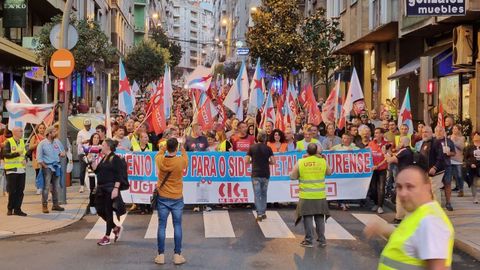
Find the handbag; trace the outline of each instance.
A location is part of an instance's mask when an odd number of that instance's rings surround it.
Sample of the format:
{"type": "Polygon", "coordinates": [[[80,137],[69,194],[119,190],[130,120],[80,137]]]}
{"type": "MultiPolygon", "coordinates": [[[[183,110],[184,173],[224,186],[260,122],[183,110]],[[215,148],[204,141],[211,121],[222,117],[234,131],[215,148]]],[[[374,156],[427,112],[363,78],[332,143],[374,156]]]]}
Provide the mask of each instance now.
{"type": "Polygon", "coordinates": [[[150,202],[152,206],[156,205],[156,204],[158,200],[159,195],[158,190],[162,188],[166,182],[171,173],[172,172],[167,172],[159,188],[155,188],[153,192],[151,197],[150,202]]]}

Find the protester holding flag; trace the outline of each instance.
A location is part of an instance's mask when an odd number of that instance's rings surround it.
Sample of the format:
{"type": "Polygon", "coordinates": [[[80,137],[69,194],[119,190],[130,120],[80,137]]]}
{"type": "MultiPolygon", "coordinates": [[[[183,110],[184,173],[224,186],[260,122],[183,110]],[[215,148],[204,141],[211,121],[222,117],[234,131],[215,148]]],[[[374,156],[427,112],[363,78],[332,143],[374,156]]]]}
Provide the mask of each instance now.
{"type": "MultiPolygon", "coordinates": [[[[36,173],[35,176],[37,177],[40,171],[41,167],[38,163],[36,152],[37,147],[40,142],[44,139],[45,139],[45,132],[46,128],[45,124],[41,123],[36,126],[36,130],[34,134],[31,138],[29,144],[29,150],[31,151],[32,155],[32,166],[36,173]]],[[[35,194],[40,195],[42,190],[38,185],[36,182],[36,186],[37,190],[35,194]]]]}
{"type": "Polygon", "coordinates": [[[53,204],[52,211],[64,211],[64,208],[59,206],[58,197],[58,189],[65,183],[60,183],[62,167],[61,169],[60,159],[66,156],[63,144],[60,141],[57,137],[57,129],[55,126],[51,126],[46,129],[45,134],[46,138],[40,142],[40,143],[37,147],[37,155],[38,161],[42,168],[43,183],[42,202],[42,213],[49,213],[48,206],[48,201],[47,201],[50,188],[51,188],[52,200],[53,204]]]}
{"type": "Polygon", "coordinates": [[[206,151],[208,147],[208,142],[207,138],[203,135],[200,129],[200,127],[197,123],[193,123],[195,124],[192,124],[192,134],[186,138],[185,147],[188,152],[206,151]]]}

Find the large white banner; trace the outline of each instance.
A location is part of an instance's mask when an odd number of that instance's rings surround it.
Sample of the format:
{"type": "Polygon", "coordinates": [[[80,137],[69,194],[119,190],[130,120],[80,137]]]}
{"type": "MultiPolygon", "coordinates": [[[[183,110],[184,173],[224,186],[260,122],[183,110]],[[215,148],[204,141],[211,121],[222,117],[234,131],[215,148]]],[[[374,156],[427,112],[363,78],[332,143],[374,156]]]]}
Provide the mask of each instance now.
{"type": "MultiPolygon", "coordinates": [[[[254,203],[254,195],[251,180],[251,166],[245,162],[245,153],[231,152],[197,152],[189,154],[189,164],[188,169],[184,171],[184,185],[183,190],[185,204],[209,204],[254,203]]],[[[362,199],[366,198],[373,170],[373,164],[371,152],[368,148],[363,150],[341,151],[325,151],[324,155],[333,172],[326,180],[327,200],[362,199]]],[[[118,152],[127,160],[130,185],[130,190],[121,192],[125,202],[132,203],[150,203],[150,198],[158,180],[155,164],[155,158],[156,152],[118,152]]],[[[268,188],[268,202],[298,202],[298,181],[289,180],[289,175],[297,160],[301,158],[306,153],[294,152],[275,154],[276,163],[270,166],[271,175],[268,188]]]]}

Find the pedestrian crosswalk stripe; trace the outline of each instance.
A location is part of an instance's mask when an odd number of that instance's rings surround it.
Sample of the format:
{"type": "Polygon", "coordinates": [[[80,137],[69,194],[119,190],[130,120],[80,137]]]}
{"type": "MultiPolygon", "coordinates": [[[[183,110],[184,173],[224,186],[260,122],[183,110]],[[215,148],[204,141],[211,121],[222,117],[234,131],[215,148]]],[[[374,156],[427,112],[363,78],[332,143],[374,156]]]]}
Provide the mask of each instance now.
{"type": "Polygon", "coordinates": [[[388,224],[389,227],[393,230],[395,227],[391,224],[390,223],[389,225],[387,221],[375,214],[351,214],[362,223],[366,225],[373,223],[383,223],[388,224]]]}
{"type": "MultiPolygon", "coordinates": [[[[266,211],[267,219],[257,222],[266,238],[295,238],[295,236],[290,230],[277,211],[266,211]]],[[[253,211],[255,218],[257,217],[256,211],[253,211]]]]}
{"type": "Polygon", "coordinates": [[[326,239],[333,240],[355,240],[355,237],[351,234],[337,222],[334,218],[331,217],[327,219],[325,226],[325,235],[326,239]]]}
{"type": "MultiPolygon", "coordinates": [[[[86,239],[98,239],[102,238],[105,234],[106,228],[106,223],[102,218],[98,218],[98,219],[94,226],[90,231],[85,238],[86,239]]],[[[120,218],[120,222],[119,222],[115,213],[114,214],[114,220],[117,225],[122,225],[127,216],[127,214],[121,216],[120,218]]],[[[110,236],[111,239],[115,238],[113,232],[110,236]]]]}
{"type": "Polygon", "coordinates": [[[235,238],[235,235],[231,221],[228,211],[209,211],[211,212],[204,211],[203,214],[205,238],[235,238]]]}
{"type": "MultiPolygon", "coordinates": [[[[144,238],[147,239],[153,239],[157,238],[158,224],[159,224],[158,219],[158,212],[154,211],[151,218],[144,238]]],[[[166,238],[173,238],[174,236],[174,232],[173,225],[172,216],[170,213],[167,219],[166,234],[166,238]]]]}

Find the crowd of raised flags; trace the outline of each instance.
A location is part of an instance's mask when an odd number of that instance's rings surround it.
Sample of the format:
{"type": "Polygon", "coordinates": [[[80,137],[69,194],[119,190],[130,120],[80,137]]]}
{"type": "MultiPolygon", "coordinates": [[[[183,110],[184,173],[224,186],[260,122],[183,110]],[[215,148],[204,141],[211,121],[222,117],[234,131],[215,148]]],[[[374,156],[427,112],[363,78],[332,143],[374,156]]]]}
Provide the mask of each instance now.
{"type": "MultiPolygon", "coordinates": [[[[317,126],[322,122],[326,124],[333,124],[339,129],[345,128],[350,114],[359,115],[366,110],[363,93],[357,73],[354,68],[345,97],[341,95],[341,77],[336,78],[334,86],[331,90],[323,106],[319,107],[312,86],[308,85],[302,87],[300,92],[296,84],[285,80],[279,90],[270,81],[270,87],[266,87],[264,72],[261,68],[261,62],[258,58],[252,80],[249,80],[245,62],[243,62],[237,77],[231,85],[223,85],[221,80],[214,78],[214,68],[199,66],[188,76],[185,86],[192,100],[193,116],[191,123],[198,123],[203,131],[211,130],[218,125],[224,126],[228,118],[227,110],[231,111],[240,122],[248,115],[256,120],[260,114],[258,128],[264,128],[267,122],[274,122],[274,127],[283,130],[288,127],[294,127],[297,116],[300,111],[305,112],[306,116],[305,122],[317,126]]],[[[180,106],[174,107],[174,87],[172,83],[170,68],[166,64],[164,76],[157,81],[150,83],[144,92],[149,94],[145,117],[151,131],[161,135],[166,129],[169,121],[174,115],[180,123],[182,116],[186,117],[180,106]]],[[[33,104],[18,84],[14,82],[11,99],[6,106],[10,116],[9,125],[10,129],[17,125],[23,126],[27,123],[38,124],[45,120],[49,122],[53,121],[53,114],[54,104],[33,104]]],[[[140,91],[138,84],[134,80],[131,85],[124,66],[120,60],[119,72],[118,110],[128,116],[133,114],[137,99],[137,95],[140,91]]],[[[407,124],[409,128],[409,134],[413,133],[413,127],[408,88],[398,118],[398,125],[407,124]]],[[[110,112],[110,103],[107,101],[107,119],[110,112]]],[[[106,121],[107,131],[111,121],[106,121]]]]}

